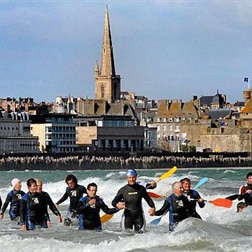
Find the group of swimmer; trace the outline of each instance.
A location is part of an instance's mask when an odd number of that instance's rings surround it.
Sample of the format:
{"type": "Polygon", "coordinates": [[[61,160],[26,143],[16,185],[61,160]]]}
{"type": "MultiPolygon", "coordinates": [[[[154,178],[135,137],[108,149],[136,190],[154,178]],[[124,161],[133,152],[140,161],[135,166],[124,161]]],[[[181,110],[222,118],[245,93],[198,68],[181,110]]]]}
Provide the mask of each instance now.
{"type": "MultiPolygon", "coordinates": [[[[136,170],[132,169],[127,171],[127,184],[118,191],[112,202],[113,207],[109,208],[101,197],[97,196],[97,191],[98,187],[96,183],[92,183],[88,184],[87,188],[78,184],[77,178],[72,174],[67,175],[65,179],[67,186],[64,195],[54,204],[49,194],[43,191],[43,184],[41,180],[32,178],[27,180],[28,193],[21,191],[22,183],[18,178],[14,178],[11,182],[13,189],[7,194],[6,199],[3,205],[0,197],[0,220],[2,220],[5,212],[10,203],[9,214],[11,220],[16,222],[20,225],[22,230],[33,230],[36,228],[47,228],[51,226],[51,222],[48,211],[48,206],[57,218],[58,222],[62,222],[62,216],[58,209],[59,205],[69,198],[70,200],[67,216],[64,220],[64,225],[78,225],[78,230],[102,230],[102,224],[100,214],[100,209],[107,214],[113,214],[123,209],[122,223],[122,228],[126,230],[133,230],[137,233],[142,233],[145,228],[145,220],[142,205],[142,198],[146,201],[149,207],[149,214],[152,216],[162,216],[169,211],[169,230],[173,231],[176,225],[181,221],[190,217],[201,218],[196,209],[196,203],[202,209],[205,205],[205,201],[196,190],[191,189],[191,181],[187,177],[173,183],[172,186],[172,194],[167,196],[162,207],[157,211],[155,205],[152,199],[148,194],[147,189],[154,189],[157,185],[155,181],[144,184],[138,183],[136,170]]],[[[246,175],[247,180],[247,184],[241,187],[237,199],[245,201],[237,203],[237,211],[239,212],[247,206],[252,204],[252,171],[246,175]]]]}

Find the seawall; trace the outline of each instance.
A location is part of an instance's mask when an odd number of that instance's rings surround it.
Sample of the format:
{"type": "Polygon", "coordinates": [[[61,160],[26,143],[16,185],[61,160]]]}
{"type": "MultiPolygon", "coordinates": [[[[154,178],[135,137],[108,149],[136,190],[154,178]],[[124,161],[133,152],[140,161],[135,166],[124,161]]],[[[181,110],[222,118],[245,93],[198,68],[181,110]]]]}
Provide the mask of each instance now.
{"type": "Polygon", "coordinates": [[[248,156],[247,157],[237,156],[226,157],[213,155],[208,157],[196,156],[175,156],[171,155],[147,156],[132,156],[124,157],[119,155],[115,156],[83,155],[67,155],[63,156],[39,155],[30,155],[28,156],[21,155],[17,156],[0,156],[0,170],[74,170],[97,170],[102,169],[107,170],[111,169],[116,170],[132,168],[139,169],[155,169],[171,167],[175,165],[179,168],[193,168],[216,167],[252,167],[252,158],[248,156]]]}

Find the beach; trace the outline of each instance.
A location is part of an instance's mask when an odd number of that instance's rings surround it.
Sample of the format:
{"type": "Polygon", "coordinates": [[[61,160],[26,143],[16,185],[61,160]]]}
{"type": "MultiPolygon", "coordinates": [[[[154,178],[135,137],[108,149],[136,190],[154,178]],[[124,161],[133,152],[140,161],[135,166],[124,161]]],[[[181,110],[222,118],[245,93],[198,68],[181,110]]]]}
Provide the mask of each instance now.
{"type": "MultiPolygon", "coordinates": [[[[203,219],[189,218],[181,222],[171,234],[168,230],[168,215],[164,216],[158,225],[150,225],[151,221],[156,218],[148,215],[148,205],[143,200],[143,206],[146,218],[146,232],[142,234],[125,233],[120,230],[121,211],[115,214],[113,218],[103,225],[103,231],[80,231],[74,226],[67,227],[61,223],[57,223],[56,217],[50,212],[52,227],[47,229],[23,232],[19,230],[16,224],[10,222],[7,210],[3,219],[0,223],[0,241],[1,251],[38,251],[42,252],[47,251],[86,251],[162,251],[252,251],[252,232],[251,228],[252,218],[250,206],[243,213],[236,213],[237,199],[230,208],[217,207],[207,201],[204,208],[197,210],[203,219]]],[[[77,176],[79,183],[85,186],[92,181],[98,184],[98,195],[102,197],[107,204],[111,207],[111,202],[120,187],[126,184],[125,170],[93,170],[82,171],[68,170],[44,171],[40,170],[32,171],[0,171],[0,194],[3,201],[11,188],[10,182],[12,178],[17,177],[24,183],[22,188],[26,193],[27,189],[25,181],[32,176],[44,180],[44,190],[50,194],[55,203],[65,191],[66,185],[64,181],[65,176],[71,173],[77,176]]],[[[202,177],[207,177],[208,181],[197,189],[204,199],[211,200],[228,196],[237,193],[239,188],[245,181],[245,177],[250,168],[243,168],[231,167],[229,168],[179,169],[170,177],[159,182],[157,188],[151,191],[159,194],[170,193],[172,183],[185,177],[189,177],[192,182],[192,188],[202,177]]],[[[147,182],[157,178],[170,168],[165,169],[145,170],[138,170],[138,181],[147,182]]],[[[63,217],[66,216],[67,207],[70,201],[66,200],[59,208],[63,217]]],[[[156,208],[159,209],[163,203],[163,200],[155,200],[156,208]]]]}

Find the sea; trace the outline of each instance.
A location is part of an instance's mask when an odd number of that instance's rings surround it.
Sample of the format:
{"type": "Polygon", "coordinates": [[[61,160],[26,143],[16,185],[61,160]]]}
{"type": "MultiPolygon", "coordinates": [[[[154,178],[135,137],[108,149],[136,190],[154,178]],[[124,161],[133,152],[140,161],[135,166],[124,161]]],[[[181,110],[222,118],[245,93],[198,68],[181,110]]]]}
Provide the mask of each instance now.
{"type": "MultiPolygon", "coordinates": [[[[47,229],[40,229],[32,231],[21,231],[18,225],[10,221],[7,208],[3,219],[0,223],[0,251],[7,252],[25,252],[30,251],[49,252],[83,252],[107,251],[134,252],[195,251],[252,251],[252,210],[248,206],[243,212],[237,213],[235,208],[239,200],[234,200],[231,208],[226,208],[207,202],[204,208],[197,210],[203,219],[189,218],[183,221],[170,233],[168,229],[168,214],[162,217],[160,223],[156,225],[150,225],[151,221],[159,217],[149,216],[147,203],[143,199],[143,205],[146,221],[146,231],[142,234],[138,234],[121,231],[120,226],[122,211],[117,212],[108,222],[103,224],[103,231],[78,230],[77,226],[65,226],[61,223],[57,223],[56,217],[49,211],[53,226],[47,229]]],[[[12,189],[10,182],[14,177],[18,177],[22,182],[22,190],[27,191],[26,180],[32,177],[42,179],[44,183],[43,190],[49,193],[55,203],[62,196],[66,189],[65,178],[68,174],[74,174],[78,179],[79,184],[86,186],[92,182],[98,183],[98,195],[102,197],[107,205],[111,207],[111,202],[119,189],[126,184],[126,171],[105,170],[79,171],[70,170],[66,171],[16,171],[0,171],[0,195],[4,203],[7,193],[12,189]]],[[[229,196],[238,193],[239,187],[246,182],[246,175],[252,168],[237,168],[216,168],[178,169],[173,175],[158,182],[157,188],[150,191],[160,194],[171,194],[171,184],[185,177],[189,177],[192,182],[192,187],[203,178],[207,177],[208,181],[200,186],[197,190],[205,200],[212,200],[229,196]]],[[[138,170],[138,181],[147,182],[157,179],[170,169],[138,170]]],[[[66,216],[69,199],[58,207],[63,217],[66,216]]],[[[157,210],[163,205],[163,199],[154,200],[157,210]]]]}

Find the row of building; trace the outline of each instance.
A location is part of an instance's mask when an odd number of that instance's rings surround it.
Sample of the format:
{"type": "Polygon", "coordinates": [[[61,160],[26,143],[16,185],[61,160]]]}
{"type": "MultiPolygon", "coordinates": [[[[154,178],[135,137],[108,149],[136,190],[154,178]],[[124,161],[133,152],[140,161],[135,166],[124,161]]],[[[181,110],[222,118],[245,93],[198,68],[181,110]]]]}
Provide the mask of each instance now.
{"type": "Polygon", "coordinates": [[[244,95],[244,101],[232,105],[226,103],[225,96],[218,94],[199,98],[195,97],[189,102],[166,100],[155,101],[149,100],[145,97],[138,97],[133,94],[117,102],[113,103],[100,99],[87,100],[73,97],[57,97],[56,102],[36,104],[32,98],[20,99],[9,98],[0,100],[0,105],[2,109],[0,116],[0,153],[7,153],[11,152],[26,153],[46,152],[51,153],[65,153],[95,151],[107,152],[112,151],[122,152],[137,151],[152,151],[163,150],[172,152],[191,151],[238,152],[252,152],[252,135],[251,131],[252,121],[252,90],[245,90],[244,95]]]}

